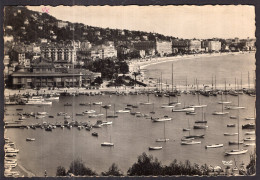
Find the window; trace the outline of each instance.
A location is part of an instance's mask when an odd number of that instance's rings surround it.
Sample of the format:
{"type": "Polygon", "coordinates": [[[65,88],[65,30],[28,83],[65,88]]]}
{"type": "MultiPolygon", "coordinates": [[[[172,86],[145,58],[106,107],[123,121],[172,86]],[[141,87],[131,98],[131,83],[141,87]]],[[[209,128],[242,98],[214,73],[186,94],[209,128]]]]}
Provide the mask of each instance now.
{"type": "Polygon", "coordinates": [[[22,80],[19,76],[18,78],[18,83],[21,84],[22,82],[22,80]]]}

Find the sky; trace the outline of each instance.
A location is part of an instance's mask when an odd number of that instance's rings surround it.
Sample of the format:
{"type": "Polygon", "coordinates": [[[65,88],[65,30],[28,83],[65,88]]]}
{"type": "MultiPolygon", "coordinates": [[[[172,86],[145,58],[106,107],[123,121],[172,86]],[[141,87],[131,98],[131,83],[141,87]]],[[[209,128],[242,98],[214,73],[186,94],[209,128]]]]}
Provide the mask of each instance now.
{"type": "Polygon", "coordinates": [[[255,10],[254,6],[242,5],[234,6],[236,5],[231,5],[227,6],[58,6],[54,7],[48,6],[26,6],[31,10],[42,12],[47,9],[49,14],[61,20],[81,23],[92,26],[107,28],[120,29],[137,30],[149,32],[153,32],[180,38],[185,38],[189,39],[194,38],[204,39],[211,38],[233,38],[237,37],[241,39],[249,37],[254,39],[255,35],[255,10]]]}

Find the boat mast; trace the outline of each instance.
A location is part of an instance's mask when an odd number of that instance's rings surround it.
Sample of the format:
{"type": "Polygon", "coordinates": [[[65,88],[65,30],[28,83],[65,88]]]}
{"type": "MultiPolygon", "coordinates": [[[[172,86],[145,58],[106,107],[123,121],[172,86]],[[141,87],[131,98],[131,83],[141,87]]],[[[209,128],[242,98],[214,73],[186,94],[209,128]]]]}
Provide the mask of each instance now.
{"type": "Polygon", "coordinates": [[[216,78],[216,74],[215,77],[215,92],[216,90],[216,85],[217,81],[216,78]]]}
{"type": "Polygon", "coordinates": [[[236,90],[236,76],[235,78],[235,92],[236,90]]]}
{"type": "Polygon", "coordinates": [[[238,108],[240,103],[239,98],[239,94],[238,96],[238,108]]]}
{"type": "Polygon", "coordinates": [[[164,139],[166,142],[165,130],[165,120],[164,123],[164,139]]]}
{"type": "Polygon", "coordinates": [[[204,121],[204,108],[202,108],[202,121],[204,121]]]}
{"type": "Polygon", "coordinates": [[[188,84],[187,83],[187,75],[186,78],[186,91],[187,93],[187,88],[188,84]]]}
{"type": "Polygon", "coordinates": [[[240,136],[239,129],[239,109],[237,115],[238,113],[238,151],[239,149],[239,143],[240,145],[239,140],[239,134],[240,136]]]}
{"type": "Polygon", "coordinates": [[[243,89],[242,86],[242,71],[241,74],[241,91],[243,89]]]}
{"type": "Polygon", "coordinates": [[[248,70],[248,91],[250,88],[250,75],[248,70]]]}
{"type": "Polygon", "coordinates": [[[161,92],[163,89],[163,85],[162,82],[163,84],[162,79],[162,71],[161,73],[161,92]]]}
{"type": "Polygon", "coordinates": [[[172,70],[171,68],[172,72],[172,80],[171,78],[172,82],[172,93],[173,91],[173,62],[172,64],[172,70]]]}
{"type": "Polygon", "coordinates": [[[213,78],[213,74],[212,77],[212,92],[213,90],[213,85],[214,87],[213,78]]]}

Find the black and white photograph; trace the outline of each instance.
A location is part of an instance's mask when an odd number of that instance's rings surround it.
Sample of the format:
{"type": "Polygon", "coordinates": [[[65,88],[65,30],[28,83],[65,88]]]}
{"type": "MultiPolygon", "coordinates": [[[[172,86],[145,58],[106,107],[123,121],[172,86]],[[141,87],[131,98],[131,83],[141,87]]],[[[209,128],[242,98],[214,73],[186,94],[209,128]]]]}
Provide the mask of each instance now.
{"type": "Polygon", "coordinates": [[[3,28],[4,32],[4,71],[4,172],[4,177],[53,177],[156,176],[256,176],[256,42],[255,7],[251,5],[214,5],[193,6],[189,5],[145,6],[132,5],[120,6],[61,6],[40,5],[38,6],[4,6],[3,28]]]}

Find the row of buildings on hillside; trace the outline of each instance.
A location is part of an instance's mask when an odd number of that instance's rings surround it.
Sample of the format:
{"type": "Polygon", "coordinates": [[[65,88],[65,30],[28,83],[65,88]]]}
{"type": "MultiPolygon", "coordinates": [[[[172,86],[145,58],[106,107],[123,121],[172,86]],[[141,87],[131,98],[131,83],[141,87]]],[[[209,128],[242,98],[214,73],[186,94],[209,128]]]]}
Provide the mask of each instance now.
{"type": "Polygon", "coordinates": [[[231,51],[239,51],[243,50],[248,51],[253,51],[256,49],[255,46],[255,40],[253,39],[242,40],[236,43],[237,39],[225,42],[222,42],[218,40],[195,40],[197,39],[189,40],[180,40],[176,39],[172,41],[147,41],[135,42],[133,43],[134,49],[138,50],[140,54],[141,57],[152,56],[157,55],[162,56],[166,56],[175,54],[196,53],[210,52],[231,51]]]}

